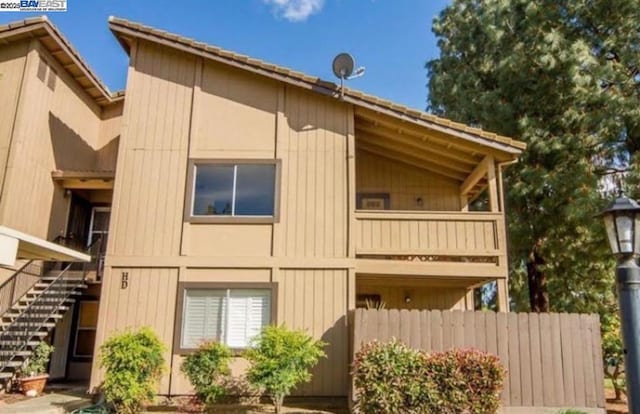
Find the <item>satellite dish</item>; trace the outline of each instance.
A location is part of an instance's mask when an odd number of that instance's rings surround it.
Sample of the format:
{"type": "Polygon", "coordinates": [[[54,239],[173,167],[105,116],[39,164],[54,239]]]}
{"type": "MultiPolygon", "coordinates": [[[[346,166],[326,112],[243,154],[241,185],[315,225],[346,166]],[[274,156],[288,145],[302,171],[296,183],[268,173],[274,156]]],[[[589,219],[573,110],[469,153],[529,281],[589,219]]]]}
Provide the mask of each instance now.
{"type": "Polygon", "coordinates": [[[334,58],[332,66],[334,75],[342,80],[349,77],[353,72],[355,64],[354,58],[350,54],[346,53],[340,53],[334,58]]]}

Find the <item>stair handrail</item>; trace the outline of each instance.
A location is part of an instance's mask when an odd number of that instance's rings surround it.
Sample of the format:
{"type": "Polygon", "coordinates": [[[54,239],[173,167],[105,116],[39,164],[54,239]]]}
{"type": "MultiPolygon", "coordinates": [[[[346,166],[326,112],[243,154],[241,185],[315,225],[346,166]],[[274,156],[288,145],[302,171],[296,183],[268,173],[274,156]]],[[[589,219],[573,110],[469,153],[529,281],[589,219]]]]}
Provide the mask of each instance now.
{"type": "MultiPolygon", "coordinates": [[[[6,312],[27,292],[34,287],[38,280],[35,280],[30,286],[26,287],[26,290],[19,295],[17,295],[15,290],[17,285],[16,279],[23,274],[28,274],[34,276],[42,276],[42,274],[29,273],[24,271],[37,259],[30,259],[13,273],[9,278],[0,284],[0,316],[6,312]],[[3,292],[9,284],[12,284],[8,302],[5,309],[3,306],[3,292]]],[[[66,236],[59,235],[51,240],[53,243],[57,243],[62,240],[66,240],[66,236]]],[[[43,272],[43,267],[41,267],[40,272],[43,272]]]]}
{"type": "MultiPolygon", "coordinates": [[[[20,275],[25,274],[34,275],[25,271],[29,266],[33,264],[34,259],[29,260],[16,270],[14,272],[11,276],[0,285],[0,315],[4,314],[8,310],[12,307],[19,298],[16,298],[16,293],[17,279],[20,275]],[[5,290],[9,289],[8,300],[6,304],[6,309],[3,309],[4,305],[5,290]]],[[[30,286],[27,290],[31,288],[30,286]]]]}
{"type": "MultiPolygon", "coordinates": [[[[0,332],[0,340],[6,340],[11,344],[2,350],[6,351],[0,357],[0,371],[4,371],[20,352],[25,349],[41,328],[59,309],[68,299],[77,287],[77,284],[62,285],[60,281],[64,281],[67,274],[74,263],[69,261],[64,268],[42,291],[37,292],[37,296],[25,306],[23,310],[7,325],[0,332]],[[49,295],[54,289],[61,290],[61,294],[55,293],[49,295]],[[51,309],[48,313],[42,309],[51,309]],[[37,312],[39,307],[42,312],[37,312]],[[40,315],[38,318],[33,315],[40,315]]],[[[10,309],[23,297],[31,291],[38,282],[38,280],[26,289],[20,297],[14,301],[13,292],[10,303],[7,309],[0,313],[3,314],[10,309]]],[[[24,265],[8,280],[3,283],[0,288],[13,281],[14,285],[17,275],[24,271],[34,260],[30,261],[24,265]]],[[[101,235],[85,248],[89,255],[94,245],[102,240],[101,235]]],[[[85,264],[81,278],[68,279],[77,282],[85,282],[87,273],[85,264]]],[[[57,242],[68,239],[60,234],[52,241],[57,242]]]]}
{"type": "MultiPolygon", "coordinates": [[[[41,327],[43,323],[51,317],[63,303],[67,300],[71,293],[76,288],[72,288],[66,295],[60,295],[61,298],[55,306],[51,306],[52,311],[43,318],[32,328],[28,321],[24,333],[23,340],[15,342],[21,342],[18,346],[7,349],[14,352],[5,359],[3,354],[0,366],[0,371],[3,371],[18,353],[26,348],[30,340],[34,338],[33,332],[41,327]],[[28,335],[31,329],[32,334],[28,335]]],[[[31,309],[36,308],[38,300],[46,296],[46,292],[50,291],[65,275],[73,263],[69,263],[60,273],[43,291],[39,292],[38,296],[22,310],[16,318],[0,332],[0,339],[4,339],[7,334],[11,335],[11,332],[20,332],[10,329],[22,321],[23,317],[27,315],[31,309]]],[[[84,278],[77,280],[84,280],[84,278]]]]}

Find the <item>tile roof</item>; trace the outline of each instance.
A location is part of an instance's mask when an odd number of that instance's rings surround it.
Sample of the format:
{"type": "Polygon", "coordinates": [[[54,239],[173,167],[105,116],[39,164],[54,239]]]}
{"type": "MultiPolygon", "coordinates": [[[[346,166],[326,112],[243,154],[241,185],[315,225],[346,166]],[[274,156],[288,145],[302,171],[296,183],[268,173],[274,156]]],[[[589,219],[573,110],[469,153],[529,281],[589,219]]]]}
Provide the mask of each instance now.
{"type": "MultiPolygon", "coordinates": [[[[7,43],[13,40],[23,39],[29,37],[35,37],[39,39],[51,53],[60,53],[64,55],[67,60],[71,62],[69,70],[76,70],[79,75],[72,75],[95,101],[99,104],[108,104],[123,99],[124,93],[120,92],[112,93],[83,59],[79,53],[50,20],[45,16],[41,16],[12,22],[0,26],[0,44],[7,43]],[[83,86],[79,79],[86,79],[89,85],[83,86]],[[44,41],[49,39],[53,39],[53,43],[44,41]]],[[[66,64],[62,62],[63,66],[66,64]]]]}
{"type": "Polygon", "coordinates": [[[452,121],[356,90],[344,87],[344,98],[340,94],[340,87],[334,83],[297,71],[243,55],[172,33],[127,20],[111,16],[109,20],[110,27],[124,47],[128,50],[128,45],[123,37],[128,35],[145,39],[184,49],[188,52],[203,54],[210,58],[260,73],[264,75],[299,84],[304,84],[311,89],[339,98],[351,103],[388,114],[402,120],[437,129],[464,138],[475,137],[485,141],[485,144],[494,143],[499,144],[503,149],[516,155],[526,148],[526,143],[517,140],[452,121]]]}

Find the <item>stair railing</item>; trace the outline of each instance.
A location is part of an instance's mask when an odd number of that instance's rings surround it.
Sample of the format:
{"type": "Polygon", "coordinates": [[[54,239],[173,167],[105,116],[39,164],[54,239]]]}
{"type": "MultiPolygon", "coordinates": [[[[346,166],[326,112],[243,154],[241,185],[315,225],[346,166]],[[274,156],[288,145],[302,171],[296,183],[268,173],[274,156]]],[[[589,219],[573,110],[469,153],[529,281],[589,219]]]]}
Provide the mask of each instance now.
{"type": "Polygon", "coordinates": [[[5,370],[16,356],[27,348],[29,344],[37,335],[35,335],[42,327],[59,309],[67,300],[77,287],[77,283],[85,279],[73,278],[67,274],[72,264],[68,264],[54,280],[29,303],[15,319],[0,332],[0,343],[2,343],[0,357],[0,371],[5,370]]]}
{"type": "Polygon", "coordinates": [[[29,260],[17,270],[5,281],[0,286],[0,316],[8,310],[40,279],[41,273],[41,267],[32,260],[29,260]]]}
{"type": "MultiPolygon", "coordinates": [[[[18,269],[5,281],[0,286],[0,316],[6,312],[26,293],[37,283],[38,283],[43,275],[49,269],[48,264],[56,262],[47,262],[32,260],[29,260],[18,269]]],[[[62,245],[66,245],[67,238],[63,236],[59,235],[51,241],[62,245]]]]}

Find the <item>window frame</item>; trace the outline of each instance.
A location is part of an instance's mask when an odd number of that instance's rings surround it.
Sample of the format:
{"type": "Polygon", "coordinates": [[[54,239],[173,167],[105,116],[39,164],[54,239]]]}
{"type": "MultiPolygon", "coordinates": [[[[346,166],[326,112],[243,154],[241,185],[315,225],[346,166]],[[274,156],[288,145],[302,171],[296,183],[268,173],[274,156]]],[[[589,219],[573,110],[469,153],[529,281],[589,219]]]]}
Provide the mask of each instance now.
{"type": "Polygon", "coordinates": [[[197,159],[190,159],[188,163],[187,186],[185,193],[184,221],[195,224],[200,223],[226,223],[249,224],[266,224],[279,222],[280,204],[281,163],[281,159],[197,159]],[[274,200],[273,215],[269,216],[260,216],[240,215],[236,216],[218,215],[193,215],[193,210],[195,190],[196,166],[201,165],[275,165],[274,200]]]}
{"type": "MultiPolygon", "coordinates": [[[[92,360],[95,355],[95,348],[93,353],[89,355],[82,355],[77,353],[77,349],[79,336],[79,331],[93,331],[97,333],[97,319],[95,327],[81,327],[80,324],[82,308],[82,305],[86,303],[94,303],[98,306],[97,310],[99,314],[99,308],[100,304],[98,299],[80,299],[77,303],[77,317],[76,324],[74,332],[74,341],[72,349],[72,358],[75,360],[92,360]]],[[[94,341],[94,349],[97,339],[97,337],[94,341]]]]}
{"type": "MultiPolygon", "coordinates": [[[[174,339],[173,344],[174,352],[180,355],[186,355],[195,352],[198,348],[182,348],[182,334],[185,292],[189,289],[231,290],[236,289],[262,289],[271,291],[270,302],[270,316],[269,325],[277,325],[278,287],[277,282],[216,282],[178,282],[178,295],[176,303],[176,315],[174,323],[174,339]]],[[[236,354],[242,354],[247,348],[230,348],[236,354]]]]}

